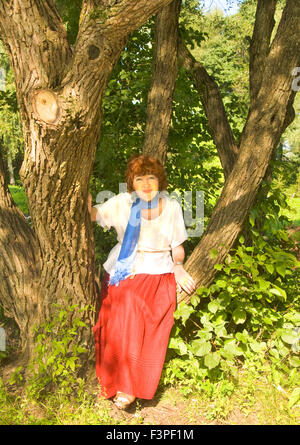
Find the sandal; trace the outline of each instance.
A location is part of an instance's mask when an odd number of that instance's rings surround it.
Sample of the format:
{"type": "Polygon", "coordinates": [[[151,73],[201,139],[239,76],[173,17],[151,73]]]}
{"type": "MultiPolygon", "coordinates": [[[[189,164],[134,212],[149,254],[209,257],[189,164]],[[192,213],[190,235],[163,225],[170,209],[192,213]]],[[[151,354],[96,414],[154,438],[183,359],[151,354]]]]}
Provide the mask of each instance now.
{"type": "Polygon", "coordinates": [[[114,403],[117,408],[121,410],[125,410],[126,408],[132,404],[136,397],[128,395],[119,391],[118,391],[116,395],[113,400],[114,403]]]}

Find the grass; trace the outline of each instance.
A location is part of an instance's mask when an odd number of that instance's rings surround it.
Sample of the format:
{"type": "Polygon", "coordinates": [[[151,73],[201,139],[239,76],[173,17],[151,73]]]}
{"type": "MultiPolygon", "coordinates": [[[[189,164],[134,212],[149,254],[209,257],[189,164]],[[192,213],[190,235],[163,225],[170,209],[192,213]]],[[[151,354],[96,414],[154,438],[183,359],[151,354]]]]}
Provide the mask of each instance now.
{"type": "Polygon", "coordinates": [[[16,204],[24,214],[29,215],[28,203],[27,198],[25,192],[23,188],[19,186],[15,186],[9,185],[9,189],[16,204]]]}
{"type": "Polygon", "coordinates": [[[273,370],[271,364],[267,364],[260,369],[240,369],[233,378],[215,383],[204,381],[203,390],[185,396],[179,387],[165,387],[161,384],[153,401],[138,400],[128,413],[119,412],[110,401],[98,398],[98,388],[95,383],[91,385],[79,396],[75,394],[70,397],[63,394],[59,388],[42,400],[38,401],[28,397],[21,387],[14,393],[10,393],[0,380],[0,425],[9,425],[139,425],[206,425],[210,424],[233,425],[298,425],[300,418],[300,405],[290,403],[293,392],[297,383],[299,384],[299,376],[279,374],[273,370]]]}
{"type": "Polygon", "coordinates": [[[219,424],[246,425],[244,424],[267,425],[294,425],[299,423],[300,417],[300,413],[299,406],[289,407],[289,393],[279,386],[270,381],[266,374],[261,375],[243,372],[240,376],[232,391],[227,394],[222,387],[222,384],[211,399],[192,396],[190,397],[192,402],[189,407],[191,421],[197,421],[197,413],[202,412],[204,422],[210,422],[219,424]]]}

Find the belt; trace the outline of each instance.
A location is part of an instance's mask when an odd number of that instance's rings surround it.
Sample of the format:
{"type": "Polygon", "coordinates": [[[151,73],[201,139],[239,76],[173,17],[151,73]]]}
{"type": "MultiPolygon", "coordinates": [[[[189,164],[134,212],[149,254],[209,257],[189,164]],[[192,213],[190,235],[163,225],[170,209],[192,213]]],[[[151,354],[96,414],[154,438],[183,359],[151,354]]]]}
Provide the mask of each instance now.
{"type": "Polygon", "coordinates": [[[170,249],[168,250],[144,250],[138,249],[137,252],[148,252],[152,253],[161,252],[166,252],[170,251],[170,249]]]}

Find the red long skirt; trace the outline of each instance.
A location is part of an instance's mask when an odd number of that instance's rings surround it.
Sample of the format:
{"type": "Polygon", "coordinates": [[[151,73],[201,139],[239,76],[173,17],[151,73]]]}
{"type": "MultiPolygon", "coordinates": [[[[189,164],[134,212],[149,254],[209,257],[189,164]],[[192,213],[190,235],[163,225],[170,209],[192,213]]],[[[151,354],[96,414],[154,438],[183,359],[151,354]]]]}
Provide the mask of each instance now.
{"type": "Polygon", "coordinates": [[[176,284],[174,273],[156,274],[137,274],[132,278],[128,278],[120,282],[119,286],[108,285],[109,274],[105,273],[103,278],[100,298],[102,303],[97,324],[93,328],[96,352],[96,374],[101,387],[100,391],[102,396],[109,399],[119,391],[144,399],[152,399],[156,391],[161,375],[166,353],[170,332],[174,321],[173,316],[176,306],[176,284]]]}

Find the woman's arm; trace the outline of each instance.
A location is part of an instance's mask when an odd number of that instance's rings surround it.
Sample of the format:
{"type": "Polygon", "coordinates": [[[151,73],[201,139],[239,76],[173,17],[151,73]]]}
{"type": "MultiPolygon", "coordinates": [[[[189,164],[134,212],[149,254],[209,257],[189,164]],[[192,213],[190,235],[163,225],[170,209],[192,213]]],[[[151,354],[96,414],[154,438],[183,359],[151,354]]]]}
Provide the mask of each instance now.
{"type": "Polygon", "coordinates": [[[195,283],[192,277],[187,273],[183,267],[183,264],[175,264],[178,263],[183,263],[185,256],[185,252],[182,244],[172,249],[172,256],[174,264],[174,272],[175,278],[179,291],[183,290],[188,293],[192,293],[196,288],[195,283]]]}
{"type": "Polygon", "coordinates": [[[89,193],[88,198],[88,210],[90,214],[92,223],[93,222],[96,222],[96,218],[97,210],[96,208],[92,207],[92,197],[91,193],[89,193]]]}

